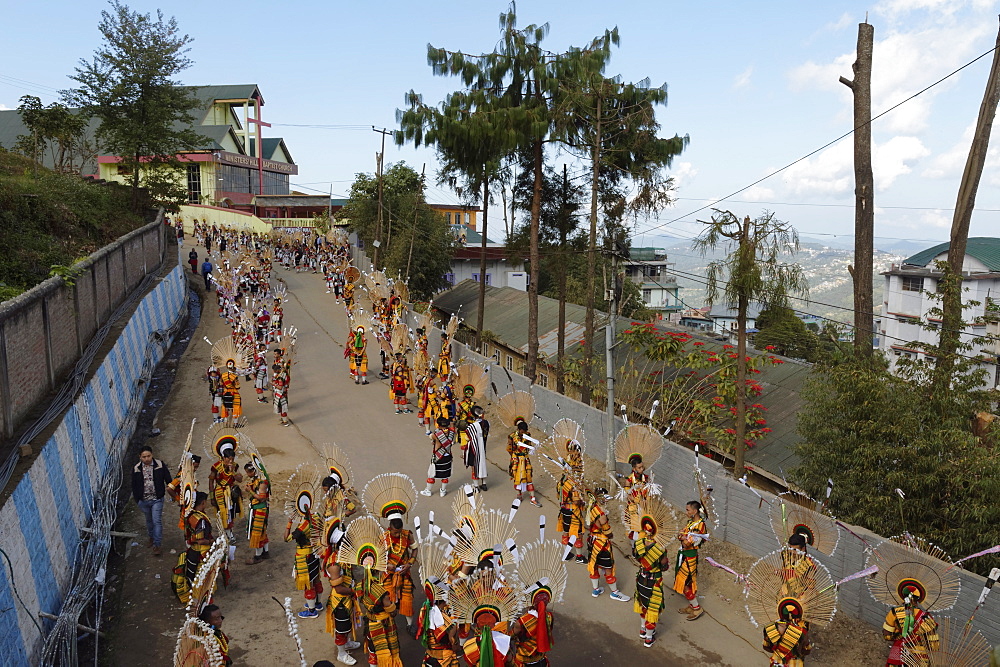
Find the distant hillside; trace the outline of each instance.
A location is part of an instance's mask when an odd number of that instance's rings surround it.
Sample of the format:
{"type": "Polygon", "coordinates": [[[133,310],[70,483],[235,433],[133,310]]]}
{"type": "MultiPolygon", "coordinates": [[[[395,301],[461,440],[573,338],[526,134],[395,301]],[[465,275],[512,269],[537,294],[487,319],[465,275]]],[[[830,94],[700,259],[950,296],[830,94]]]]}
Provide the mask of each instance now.
{"type": "MultiPolygon", "coordinates": [[[[794,299],[792,304],[794,308],[842,322],[851,322],[853,318],[853,286],[847,267],[853,260],[853,251],[805,241],[796,255],[789,258],[802,266],[810,286],[809,303],[794,299]]],[[[666,247],[669,261],[674,263],[674,268],[679,274],[677,280],[681,287],[680,296],[684,303],[691,307],[700,307],[704,305],[706,291],[703,279],[707,272],[707,266],[714,259],[725,257],[724,252],[704,257],[690,248],[690,241],[679,241],[666,247]]],[[[881,304],[884,280],[880,273],[888,269],[893,262],[898,262],[911,254],[902,255],[876,250],[874,256],[873,297],[876,308],[881,304]]]]}
{"type": "Polygon", "coordinates": [[[0,148],[0,249],[0,301],[9,299],[50,277],[53,266],[69,266],[120,236],[144,224],[142,217],[131,212],[129,188],[115,184],[98,184],[86,181],[77,176],[57,173],[33,164],[30,159],[0,148]]]}

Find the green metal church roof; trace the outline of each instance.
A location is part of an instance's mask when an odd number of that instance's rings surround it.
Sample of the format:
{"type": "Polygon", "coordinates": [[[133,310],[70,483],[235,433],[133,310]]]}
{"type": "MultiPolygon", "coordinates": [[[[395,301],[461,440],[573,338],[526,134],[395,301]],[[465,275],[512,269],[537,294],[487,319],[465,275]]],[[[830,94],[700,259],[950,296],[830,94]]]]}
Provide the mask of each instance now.
{"type": "MultiPolygon", "coordinates": [[[[968,239],[966,254],[973,257],[981,262],[992,272],[1000,272],[1000,238],[984,237],[972,237],[968,239]]],[[[950,244],[946,242],[922,251],[903,261],[905,265],[924,267],[928,266],[935,257],[948,251],[950,244]]]]}

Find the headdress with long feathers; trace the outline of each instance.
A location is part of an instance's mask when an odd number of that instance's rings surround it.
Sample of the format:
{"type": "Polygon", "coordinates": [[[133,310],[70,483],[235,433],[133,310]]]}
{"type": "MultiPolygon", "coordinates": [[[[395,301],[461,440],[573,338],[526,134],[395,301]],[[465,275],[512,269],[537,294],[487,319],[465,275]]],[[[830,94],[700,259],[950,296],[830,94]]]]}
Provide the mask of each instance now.
{"type": "Polygon", "coordinates": [[[452,534],[455,556],[468,565],[477,566],[485,561],[491,561],[494,566],[513,565],[519,557],[515,539],[517,532],[508,512],[484,508],[476,514],[477,523],[474,528],[466,524],[456,527],[452,534]]]}
{"type": "Polygon", "coordinates": [[[211,625],[195,617],[186,617],[184,622],[178,634],[173,663],[174,667],[223,667],[224,663],[221,646],[211,625]]]}
{"type": "Polygon", "coordinates": [[[746,578],[746,609],[754,625],[766,625],[783,619],[785,614],[819,626],[825,626],[832,620],[836,612],[836,586],[827,568],[808,555],[794,549],[784,548],[775,551],[758,560],[751,568],[746,578]]]}
{"type": "Polygon", "coordinates": [[[384,535],[384,531],[376,518],[370,515],[366,515],[353,520],[348,527],[338,549],[337,560],[341,563],[360,566],[366,569],[384,572],[387,568],[388,550],[384,535]]]}
{"type": "Polygon", "coordinates": [[[413,512],[416,506],[417,498],[416,489],[411,479],[406,475],[394,472],[379,475],[371,480],[364,488],[362,494],[362,500],[366,508],[371,514],[384,520],[395,518],[403,519],[407,514],[413,512]]]}
{"type": "Polygon", "coordinates": [[[225,369],[228,361],[232,360],[235,364],[237,374],[246,374],[251,367],[253,359],[253,347],[245,345],[242,341],[238,342],[230,335],[221,338],[212,344],[212,363],[220,369],[225,369]]]}
{"type": "MultiPolygon", "coordinates": [[[[980,632],[972,629],[966,624],[956,621],[949,617],[936,617],[939,641],[929,646],[925,642],[921,642],[919,651],[909,651],[907,640],[903,640],[902,651],[903,666],[908,667],[979,667],[990,664],[990,655],[993,648],[980,632]]],[[[913,639],[920,639],[920,635],[915,634],[913,639]]]]}
{"type": "Polygon", "coordinates": [[[961,589],[961,582],[958,568],[949,567],[950,559],[942,549],[908,533],[886,539],[870,553],[867,565],[878,565],[879,571],[867,580],[871,595],[877,600],[893,607],[905,604],[908,598],[919,603],[921,608],[930,612],[947,610],[955,604],[961,589]]]}
{"type": "Polygon", "coordinates": [[[795,501],[802,497],[815,506],[814,501],[794,492],[784,492],[770,506],[770,520],[772,529],[781,545],[787,544],[789,538],[796,533],[802,534],[808,545],[827,555],[833,555],[839,540],[840,532],[833,518],[814,511],[795,501]]]}
{"type": "Polygon", "coordinates": [[[460,623],[465,623],[475,626],[483,626],[487,617],[492,616],[489,625],[515,621],[522,604],[522,598],[518,591],[491,570],[485,570],[466,582],[465,585],[455,587],[449,601],[455,620],[460,623]]]}
{"type": "Polygon", "coordinates": [[[226,564],[229,552],[229,543],[223,531],[215,540],[198,566],[196,574],[192,582],[186,608],[187,616],[198,616],[206,605],[210,603],[217,584],[218,576],[226,564]]]}
{"type": "Polygon", "coordinates": [[[456,372],[455,386],[458,396],[464,397],[466,388],[471,388],[473,391],[473,399],[480,400],[484,399],[489,380],[486,370],[477,364],[468,361],[464,361],[457,365],[456,372]]]}
{"type": "Polygon", "coordinates": [[[244,437],[242,431],[235,426],[229,426],[222,422],[211,424],[206,432],[203,440],[206,455],[210,458],[217,458],[221,459],[226,452],[231,450],[236,455],[241,454],[244,437]]]}
{"type": "Polygon", "coordinates": [[[632,457],[636,455],[640,456],[648,471],[659,458],[664,444],[663,438],[660,433],[647,424],[629,424],[622,429],[615,438],[615,458],[617,462],[627,464],[632,457]]]}
{"type": "Polygon", "coordinates": [[[649,496],[626,507],[624,517],[625,525],[627,529],[643,537],[651,539],[662,548],[669,549],[682,526],[681,520],[674,511],[657,496],[649,496]]]}
{"type": "Polygon", "coordinates": [[[517,421],[523,421],[529,424],[533,418],[535,405],[533,396],[528,392],[517,390],[500,397],[495,407],[496,412],[502,423],[511,428],[515,428],[517,421]]]}

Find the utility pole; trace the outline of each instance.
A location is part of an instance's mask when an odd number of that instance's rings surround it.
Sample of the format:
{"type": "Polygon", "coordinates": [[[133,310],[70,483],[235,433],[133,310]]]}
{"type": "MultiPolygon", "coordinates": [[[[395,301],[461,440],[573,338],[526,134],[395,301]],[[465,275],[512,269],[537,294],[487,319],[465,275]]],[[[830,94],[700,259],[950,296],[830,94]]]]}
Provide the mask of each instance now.
{"type": "Polygon", "coordinates": [[[606,459],[606,466],[608,473],[613,475],[615,471],[614,451],[616,410],[614,388],[614,348],[616,335],[615,328],[617,313],[618,279],[615,253],[612,252],[611,288],[608,295],[609,307],[608,322],[605,329],[606,357],[607,412],[609,420],[606,459]]]}
{"type": "Polygon", "coordinates": [[[873,351],[873,241],[874,219],[873,176],[871,157],[871,76],[874,30],[872,25],[866,22],[859,24],[856,60],[852,67],[854,75],[853,81],[840,76],[839,81],[852,90],[854,101],[854,142],[855,192],[855,241],[854,264],[848,268],[853,279],[854,325],[855,329],[854,352],[856,358],[871,358],[873,351]]]}
{"type": "MultiPolygon", "coordinates": [[[[414,215],[414,223],[411,232],[411,238],[406,273],[407,280],[409,279],[414,243],[415,235],[420,207],[417,205],[414,215]]],[[[424,162],[421,173],[421,194],[423,193],[425,178],[426,163],[424,162]]]]}
{"type": "Polygon", "coordinates": [[[567,274],[565,250],[569,220],[568,209],[568,173],[567,166],[564,162],[563,176],[562,203],[562,209],[560,213],[559,228],[560,243],[559,250],[559,294],[558,317],[557,352],[556,381],[556,391],[561,394],[565,393],[564,372],[563,366],[565,354],[566,297],[566,288],[567,274]]]}
{"type": "Polygon", "coordinates": [[[486,276],[487,260],[486,255],[488,222],[489,190],[489,176],[486,165],[484,165],[483,178],[483,195],[482,218],[483,222],[481,232],[480,277],[475,344],[475,350],[482,354],[482,333],[484,326],[484,319],[486,284],[486,276]]]}
{"type": "Polygon", "coordinates": [[[377,156],[377,190],[378,196],[377,219],[377,227],[374,244],[375,248],[373,255],[373,270],[378,270],[379,266],[378,261],[380,247],[381,243],[383,220],[383,183],[382,178],[385,144],[385,139],[386,135],[394,133],[384,128],[380,130],[372,126],[373,131],[382,135],[381,142],[381,151],[377,156]]]}

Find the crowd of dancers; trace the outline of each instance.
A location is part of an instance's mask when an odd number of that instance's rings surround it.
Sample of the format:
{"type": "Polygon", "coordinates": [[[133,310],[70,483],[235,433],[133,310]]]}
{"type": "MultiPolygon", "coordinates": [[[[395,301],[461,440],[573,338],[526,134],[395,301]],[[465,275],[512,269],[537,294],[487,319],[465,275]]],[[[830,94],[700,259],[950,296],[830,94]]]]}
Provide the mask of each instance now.
{"type": "MultiPolygon", "coordinates": [[[[653,647],[668,592],[680,595],[679,615],[692,622],[704,616],[698,589],[699,554],[718,522],[711,490],[696,458],[689,500],[679,513],[666,503],[650,472],[666,442],[652,425],[631,423],[615,436],[616,471],[610,474],[588,454],[582,425],[566,417],[547,422],[537,414],[532,393],[514,390],[499,396],[486,368],[470,360],[454,358],[452,343],[460,321],[452,316],[432,349],[429,338],[435,327],[432,308],[411,314],[405,281],[389,279],[381,270],[363,273],[354,264],[343,232],[259,235],[195,224],[195,238],[216,260],[211,278],[220,314],[233,332],[212,344],[212,365],[206,373],[213,422],[204,435],[206,453],[212,460],[207,493],[198,490],[193,422],[174,484],[187,546],[173,573],[173,587],[188,608],[175,653],[176,665],[231,665],[218,606],[212,603],[217,582],[227,583],[236,548],[235,525],[246,515],[247,566],[270,559],[268,527],[272,501],[280,494],[287,519],[283,539],[295,542],[294,583],[303,596],[301,609],[285,598],[286,617],[301,663],[306,665],[296,628],[300,619],[324,618],[337,663],[400,667],[400,633],[421,641],[427,667],[490,666],[544,667],[554,646],[555,612],[578,564],[586,567],[589,594],[632,605],[642,646],[653,647]],[[424,489],[402,472],[383,473],[364,483],[354,477],[347,453],[331,444],[319,459],[299,464],[288,480],[273,480],[242,412],[239,380],[252,384],[259,402],[271,401],[280,424],[289,425],[289,396],[297,329],[285,322],[283,304],[288,291],[275,271],[279,264],[284,270],[321,274],[328,293],[345,308],[348,324],[345,368],[356,385],[368,385],[370,352],[395,414],[414,414],[429,441],[424,489]],[[535,466],[553,479],[558,499],[555,536],[546,536],[546,516],[540,515],[538,538],[526,541],[513,524],[523,500],[542,508],[535,486],[535,466]],[[486,451],[492,422],[505,428],[509,494],[491,480],[486,451]],[[449,519],[417,513],[418,498],[453,495],[449,519]],[[637,568],[633,598],[620,589],[615,554],[628,554],[637,568]],[[456,457],[468,468],[470,481],[450,489],[456,457]]],[[[892,646],[887,664],[926,664],[952,641],[974,642],[982,636],[967,630],[958,641],[932,615],[951,606],[958,595],[957,574],[933,566],[941,551],[907,534],[870,549],[868,568],[835,582],[815,553],[833,554],[842,526],[826,513],[824,505],[788,492],[770,503],[771,523],[781,547],[741,573],[708,557],[704,562],[728,571],[744,584],[751,621],[762,627],[762,645],[772,665],[801,665],[811,649],[810,631],[833,620],[839,586],[866,577],[874,597],[890,605],[883,634],[892,646]]]]}

